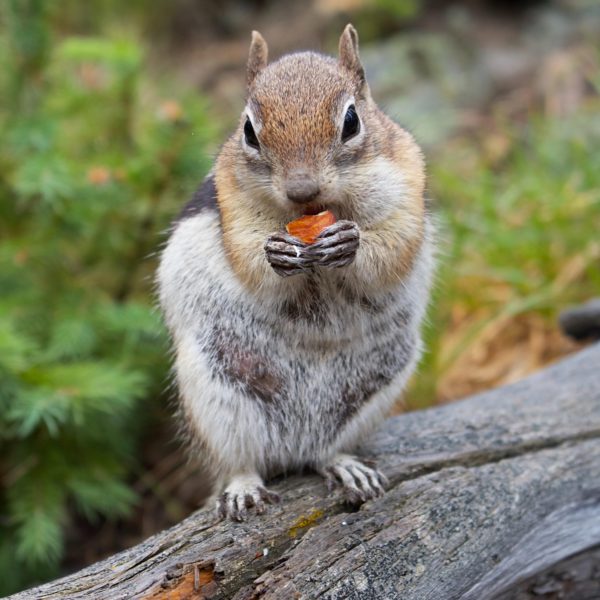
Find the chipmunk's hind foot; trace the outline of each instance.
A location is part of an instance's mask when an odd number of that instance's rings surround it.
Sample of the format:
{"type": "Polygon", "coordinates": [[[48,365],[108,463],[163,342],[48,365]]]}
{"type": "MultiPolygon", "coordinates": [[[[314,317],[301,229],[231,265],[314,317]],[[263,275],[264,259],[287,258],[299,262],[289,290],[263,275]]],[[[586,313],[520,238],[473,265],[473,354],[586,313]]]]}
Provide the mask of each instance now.
{"type": "Polygon", "coordinates": [[[341,489],[341,493],[350,504],[359,505],[369,500],[382,496],[385,492],[384,487],[388,482],[387,478],[371,464],[349,455],[341,454],[319,472],[325,477],[328,489],[332,491],[337,488],[341,489]]]}
{"type": "Polygon", "coordinates": [[[279,495],[265,488],[260,477],[256,475],[248,475],[246,476],[238,476],[233,479],[216,501],[216,508],[217,516],[220,520],[228,518],[234,521],[241,522],[247,519],[252,508],[256,514],[263,514],[266,509],[266,504],[274,504],[280,502],[279,495]]]}

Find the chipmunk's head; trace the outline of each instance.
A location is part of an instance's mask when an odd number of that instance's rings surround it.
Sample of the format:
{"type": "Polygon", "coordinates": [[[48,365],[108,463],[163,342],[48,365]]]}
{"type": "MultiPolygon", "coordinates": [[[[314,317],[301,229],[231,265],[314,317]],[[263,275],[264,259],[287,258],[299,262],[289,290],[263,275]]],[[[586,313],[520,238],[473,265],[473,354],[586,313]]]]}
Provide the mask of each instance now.
{"type": "Polygon", "coordinates": [[[242,156],[244,184],[276,206],[290,213],[310,214],[343,202],[349,182],[344,180],[344,169],[347,173],[369,151],[370,115],[375,110],[358,53],[358,37],[355,29],[349,24],[340,38],[338,60],[311,52],[288,55],[267,66],[268,51],[266,42],[258,32],[253,32],[247,71],[247,102],[235,137],[242,156]]]}
{"type": "MultiPolygon", "coordinates": [[[[349,24],[340,36],[338,59],[310,52],[288,55],[267,65],[268,46],[260,34],[253,32],[247,68],[247,97],[238,128],[221,149],[214,172],[225,249],[239,277],[257,288],[264,284],[264,253],[248,251],[263,244],[271,233],[284,231],[285,225],[301,216],[330,210],[339,222],[350,221],[363,231],[387,231],[382,240],[394,262],[394,251],[401,247],[418,249],[423,234],[425,209],[423,197],[425,184],[424,161],[420,150],[412,136],[380,111],[372,99],[358,52],[358,35],[349,24]]],[[[411,263],[405,257],[398,264],[405,265],[411,263]]]]}

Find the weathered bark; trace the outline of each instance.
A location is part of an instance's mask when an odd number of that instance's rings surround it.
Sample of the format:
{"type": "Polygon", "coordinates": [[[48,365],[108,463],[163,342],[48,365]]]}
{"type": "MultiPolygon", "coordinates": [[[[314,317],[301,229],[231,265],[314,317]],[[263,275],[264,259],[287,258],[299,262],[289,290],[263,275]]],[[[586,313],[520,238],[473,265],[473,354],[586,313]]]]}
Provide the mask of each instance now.
{"type": "Polygon", "coordinates": [[[390,418],[369,443],[368,455],[376,457],[391,483],[385,496],[355,511],[327,492],[321,480],[314,476],[290,477],[272,486],[283,496],[283,504],[242,524],[213,522],[212,512],[200,511],[174,527],[156,535],[137,546],[65,578],[16,595],[13,599],[84,598],[219,598],[250,599],[325,598],[466,600],[547,598],[600,599],[600,347],[596,345],[519,383],[487,392],[448,406],[390,418]]]}

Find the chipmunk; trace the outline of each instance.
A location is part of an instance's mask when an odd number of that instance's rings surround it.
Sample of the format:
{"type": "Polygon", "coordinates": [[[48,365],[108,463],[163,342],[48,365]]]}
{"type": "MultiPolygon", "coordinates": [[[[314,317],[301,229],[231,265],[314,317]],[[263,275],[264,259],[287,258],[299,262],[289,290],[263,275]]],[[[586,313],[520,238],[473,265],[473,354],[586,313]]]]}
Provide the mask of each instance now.
{"type": "Polygon", "coordinates": [[[159,298],[175,347],[175,366],[183,418],[214,481],[217,515],[243,521],[252,509],[258,514],[279,498],[263,483],[267,477],[309,467],[323,475],[331,487],[340,486],[348,501],[358,504],[382,495],[386,479],[373,464],[352,454],[360,440],[382,420],[401,393],[421,354],[420,325],[427,305],[433,262],[433,231],[424,200],[425,176],[423,155],[412,136],[384,114],[373,101],[359,57],[357,31],[348,24],[340,38],[338,59],[311,52],[293,53],[267,65],[268,46],[259,32],[253,32],[247,68],[247,101],[236,132],[224,143],[213,169],[173,225],[158,271],[159,298]],[[338,221],[323,230],[315,244],[307,244],[285,232],[286,222],[324,210],[332,211],[338,221]]]}

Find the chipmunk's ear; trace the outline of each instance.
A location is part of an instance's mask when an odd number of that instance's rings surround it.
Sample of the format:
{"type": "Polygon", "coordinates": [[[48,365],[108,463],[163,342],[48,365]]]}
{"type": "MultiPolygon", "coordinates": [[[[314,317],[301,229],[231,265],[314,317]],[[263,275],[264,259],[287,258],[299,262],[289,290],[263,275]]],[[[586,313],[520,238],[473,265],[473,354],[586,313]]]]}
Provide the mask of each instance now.
{"type": "Polygon", "coordinates": [[[349,71],[354,74],[360,86],[363,88],[366,82],[364,69],[360,61],[358,49],[358,35],[356,29],[349,23],[345,28],[340,38],[339,45],[339,61],[340,65],[349,71]]]}
{"type": "Polygon", "coordinates": [[[262,36],[258,31],[253,31],[248,60],[247,65],[247,87],[249,88],[253,82],[256,76],[262,69],[266,67],[268,58],[268,47],[266,42],[262,36]]]}

